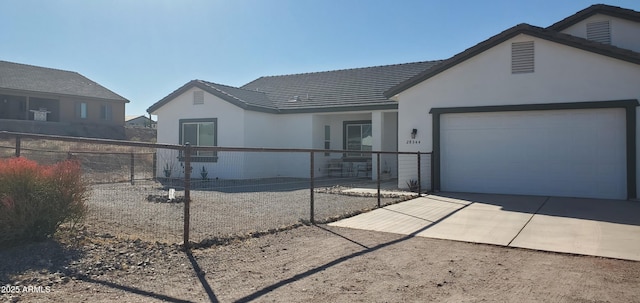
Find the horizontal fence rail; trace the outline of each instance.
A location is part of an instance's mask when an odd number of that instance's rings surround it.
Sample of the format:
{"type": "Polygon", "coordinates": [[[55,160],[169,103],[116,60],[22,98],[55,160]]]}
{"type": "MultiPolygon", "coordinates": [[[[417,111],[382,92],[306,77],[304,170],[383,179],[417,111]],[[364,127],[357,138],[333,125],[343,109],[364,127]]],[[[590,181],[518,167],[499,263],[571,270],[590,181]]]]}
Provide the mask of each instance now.
{"type": "Polygon", "coordinates": [[[209,147],[42,135],[6,132],[0,132],[0,158],[24,157],[42,164],[51,164],[67,160],[80,161],[84,179],[91,191],[87,201],[89,212],[84,225],[93,232],[129,238],[170,243],[182,242],[186,245],[209,246],[235,238],[247,237],[293,228],[302,224],[325,223],[416,197],[419,193],[431,190],[432,153],[417,152],[361,151],[306,149],[209,147]]]}

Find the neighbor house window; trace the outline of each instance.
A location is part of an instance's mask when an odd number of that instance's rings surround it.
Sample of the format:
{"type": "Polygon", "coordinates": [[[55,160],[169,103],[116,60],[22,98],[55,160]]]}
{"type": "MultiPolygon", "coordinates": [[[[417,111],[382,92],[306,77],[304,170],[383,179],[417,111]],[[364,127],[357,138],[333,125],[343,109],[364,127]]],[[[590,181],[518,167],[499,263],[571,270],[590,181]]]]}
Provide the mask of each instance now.
{"type": "Polygon", "coordinates": [[[111,104],[102,104],[100,107],[100,119],[106,121],[111,121],[112,119],[112,108],[111,104]]]}
{"type": "Polygon", "coordinates": [[[77,102],[76,105],[76,117],[82,119],[86,119],[87,117],[87,103],[83,102],[77,102]]]}
{"type": "MultiPolygon", "coordinates": [[[[184,144],[188,143],[192,146],[217,146],[217,118],[212,118],[208,119],[182,119],[179,121],[180,133],[180,144],[184,144]]],[[[213,151],[197,151],[192,154],[192,161],[197,162],[217,162],[217,153],[213,151]]]]}
{"type": "Polygon", "coordinates": [[[512,43],[511,70],[512,74],[529,73],[534,73],[534,41],[527,41],[525,42],[516,42],[512,43]]]}
{"type": "MultiPolygon", "coordinates": [[[[325,125],[324,128],[324,149],[328,150],[331,148],[330,145],[330,127],[329,125],[325,125]]],[[[330,156],[330,154],[329,152],[325,152],[324,156],[330,156]]]]}
{"type": "MultiPolygon", "coordinates": [[[[350,151],[372,151],[372,128],[371,121],[346,121],[344,124],[344,149],[350,151]]],[[[371,153],[350,153],[345,156],[350,157],[370,157],[371,153]]]]}

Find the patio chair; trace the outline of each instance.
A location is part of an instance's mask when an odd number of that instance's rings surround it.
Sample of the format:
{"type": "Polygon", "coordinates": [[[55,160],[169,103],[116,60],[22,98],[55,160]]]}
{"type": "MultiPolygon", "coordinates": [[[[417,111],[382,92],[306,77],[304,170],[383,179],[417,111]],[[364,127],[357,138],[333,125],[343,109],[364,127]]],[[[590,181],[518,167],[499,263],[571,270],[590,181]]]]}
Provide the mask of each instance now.
{"type": "Polygon", "coordinates": [[[359,164],[356,169],[356,177],[358,177],[360,172],[364,172],[366,177],[369,177],[372,172],[372,160],[368,160],[366,161],[368,162],[359,164]]]}
{"type": "Polygon", "coordinates": [[[342,159],[330,159],[327,165],[327,171],[328,177],[331,177],[332,173],[339,172],[341,177],[343,176],[343,163],[342,159]]]}

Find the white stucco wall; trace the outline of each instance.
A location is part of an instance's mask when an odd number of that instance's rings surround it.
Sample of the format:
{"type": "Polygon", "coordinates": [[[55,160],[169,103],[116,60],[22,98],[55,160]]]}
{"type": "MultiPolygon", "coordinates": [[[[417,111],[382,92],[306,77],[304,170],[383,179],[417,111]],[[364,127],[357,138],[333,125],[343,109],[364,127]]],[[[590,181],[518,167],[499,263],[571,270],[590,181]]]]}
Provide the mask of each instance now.
{"type": "MultiPolygon", "coordinates": [[[[400,151],[432,151],[432,115],[428,113],[432,108],[447,107],[528,104],[636,99],[640,98],[640,65],[630,63],[525,35],[519,35],[457,65],[403,92],[396,97],[399,103],[399,130],[398,147],[400,151]],[[535,41],[535,72],[526,74],[510,74],[511,42],[535,41]],[[416,140],[408,140],[409,134],[407,130],[414,128],[418,129],[416,140]]],[[[414,173],[404,169],[400,166],[399,186],[403,186],[408,179],[415,178],[414,173]]]]}
{"type": "Polygon", "coordinates": [[[615,46],[640,52],[640,23],[630,21],[614,17],[601,14],[596,14],[571,26],[561,32],[586,39],[586,23],[610,20],[611,38],[611,44],[615,46]]]}
{"type": "MultiPolygon", "coordinates": [[[[245,110],[217,97],[205,92],[205,102],[201,105],[193,105],[193,92],[198,88],[192,88],[152,113],[158,116],[158,143],[179,144],[179,119],[217,118],[217,146],[224,147],[282,148],[289,149],[324,149],[324,126],[329,124],[331,131],[331,149],[343,150],[343,121],[372,120],[371,112],[313,114],[314,113],[286,114],[275,114],[245,110]]],[[[217,163],[192,162],[193,171],[192,177],[198,179],[203,166],[206,170],[209,178],[234,179],[245,179],[275,177],[309,177],[310,158],[307,152],[219,152],[217,163]]],[[[385,140],[377,143],[380,148],[395,151],[397,138],[396,131],[397,113],[380,113],[379,114],[388,125],[378,129],[379,140],[385,140]]],[[[163,171],[168,163],[172,168],[172,177],[179,177],[183,175],[184,169],[177,160],[177,152],[158,150],[158,176],[164,176],[163,171]]],[[[326,163],[330,157],[342,157],[341,153],[327,157],[322,153],[316,153],[315,164],[317,177],[326,174],[326,163]]],[[[387,162],[395,172],[395,158],[389,158],[387,162]]]]}
{"type": "MultiPolygon", "coordinates": [[[[204,97],[204,104],[193,105],[193,92],[198,88],[192,88],[158,109],[153,114],[158,116],[157,143],[179,144],[179,119],[217,118],[217,146],[229,146],[234,147],[243,146],[245,133],[244,116],[244,110],[226,101],[205,92],[204,97]]],[[[192,163],[193,171],[192,178],[200,178],[200,171],[203,165],[208,172],[208,178],[227,178],[236,179],[243,178],[244,172],[244,159],[231,153],[218,153],[218,163],[192,163]]],[[[177,163],[170,163],[175,169],[174,177],[181,176],[183,172],[174,154],[161,150],[158,153],[158,176],[163,176],[163,167],[172,160],[177,163]]]]}
{"type": "MultiPolygon", "coordinates": [[[[275,142],[279,145],[275,146],[281,148],[302,149],[308,149],[313,147],[312,136],[312,114],[284,114],[275,116],[277,120],[278,129],[276,134],[277,138],[275,142]]],[[[278,154],[278,168],[277,172],[281,176],[307,178],[309,177],[310,154],[297,152],[295,153],[282,153],[278,154]]]]}

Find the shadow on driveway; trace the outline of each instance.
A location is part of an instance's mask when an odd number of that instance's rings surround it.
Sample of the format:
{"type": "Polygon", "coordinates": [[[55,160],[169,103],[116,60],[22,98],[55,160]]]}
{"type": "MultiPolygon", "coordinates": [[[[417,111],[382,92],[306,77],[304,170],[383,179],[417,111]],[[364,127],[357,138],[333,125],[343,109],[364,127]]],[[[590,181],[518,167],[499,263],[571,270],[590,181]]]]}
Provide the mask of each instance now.
{"type": "Polygon", "coordinates": [[[640,226],[640,202],[621,200],[596,199],[582,198],[508,195],[466,193],[438,193],[434,197],[444,197],[478,203],[494,205],[499,207],[505,211],[517,212],[588,220],[621,224],[640,226]],[[542,200],[542,204],[537,204],[542,200]]]}

